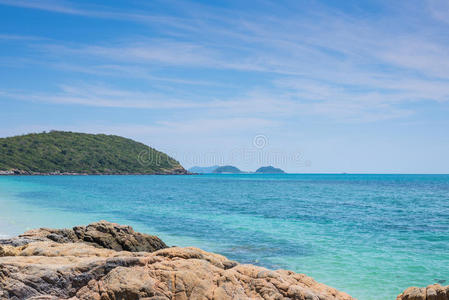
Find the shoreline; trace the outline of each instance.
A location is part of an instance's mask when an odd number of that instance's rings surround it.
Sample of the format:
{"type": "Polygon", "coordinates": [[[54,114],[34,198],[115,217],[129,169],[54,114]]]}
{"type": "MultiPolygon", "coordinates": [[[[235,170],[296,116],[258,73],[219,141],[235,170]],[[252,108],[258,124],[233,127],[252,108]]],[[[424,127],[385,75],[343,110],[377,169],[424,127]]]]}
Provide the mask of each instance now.
{"type": "Polygon", "coordinates": [[[13,171],[0,171],[0,176],[87,176],[102,175],[106,176],[111,175],[197,175],[199,174],[188,172],[189,171],[183,172],[151,173],[88,173],[66,172],[35,172],[29,171],[15,170],[13,171]]]}
{"type": "MultiPolygon", "coordinates": [[[[0,299],[23,299],[32,298],[85,300],[101,298],[115,300],[127,298],[137,299],[158,296],[158,299],[204,299],[313,299],[356,300],[348,294],[325,284],[316,281],[307,275],[287,270],[273,270],[249,264],[243,264],[230,260],[224,256],[192,247],[169,246],[156,236],[134,231],[132,227],[104,221],[89,224],[89,225],[60,229],[42,228],[29,230],[20,235],[6,239],[0,238],[0,267],[2,271],[2,279],[0,283],[0,299]]],[[[410,300],[447,299],[449,295],[449,286],[433,284],[426,287],[409,287],[397,296],[396,300],[410,300]]],[[[366,295],[371,296],[377,292],[375,290],[366,295]]]]}
{"type": "Polygon", "coordinates": [[[103,221],[87,225],[61,229],[42,228],[30,230],[16,237],[0,240],[0,267],[2,271],[2,279],[0,283],[0,299],[25,299],[32,298],[85,300],[90,299],[137,299],[155,297],[162,300],[177,299],[181,300],[194,299],[279,299],[318,299],[355,300],[351,296],[330,286],[318,282],[306,275],[286,270],[272,270],[249,264],[240,264],[221,255],[205,251],[198,248],[169,246],[156,236],[135,232],[132,227],[103,221]]]}

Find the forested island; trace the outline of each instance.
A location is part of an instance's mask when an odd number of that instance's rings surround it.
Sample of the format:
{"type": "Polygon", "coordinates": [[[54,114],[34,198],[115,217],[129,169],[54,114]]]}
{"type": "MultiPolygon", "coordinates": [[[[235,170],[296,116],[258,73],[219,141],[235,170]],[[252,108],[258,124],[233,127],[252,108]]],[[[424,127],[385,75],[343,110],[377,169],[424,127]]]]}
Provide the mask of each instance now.
{"type": "Polygon", "coordinates": [[[258,169],[257,169],[255,173],[273,174],[283,174],[285,173],[282,169],[273,167],[274,166],[267,166],[265,167],[261,167],[258,169]]]}
{"type": "Polygon", "coordinates": [[[49,132],[36,133],[4,138],[0,138],[0,174],[6,175],[65,174],[188,174],[178,161],[164,153],[139,142],[126,138],[114,135],[81,133],[60,131],[53,131],[49,132]]]}

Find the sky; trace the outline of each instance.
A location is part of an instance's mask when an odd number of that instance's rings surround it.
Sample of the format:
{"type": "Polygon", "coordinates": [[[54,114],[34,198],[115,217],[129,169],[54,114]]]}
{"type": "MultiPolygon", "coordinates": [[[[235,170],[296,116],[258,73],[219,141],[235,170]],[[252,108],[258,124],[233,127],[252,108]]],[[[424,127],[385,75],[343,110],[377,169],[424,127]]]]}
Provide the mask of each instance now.
{"type": "Polygon", "coordinates": [[[114,134],[131,138],[172,155],[186,167],[233,164],[249,172],[263,165],[273,165],[289,172],[306,173],[449,173],[449,0],[343,1],[325,0],[267,1],[153,1],[119,0],[115,1],[21,0],[0,0],[0,137],[53,130],[114,134]]]}

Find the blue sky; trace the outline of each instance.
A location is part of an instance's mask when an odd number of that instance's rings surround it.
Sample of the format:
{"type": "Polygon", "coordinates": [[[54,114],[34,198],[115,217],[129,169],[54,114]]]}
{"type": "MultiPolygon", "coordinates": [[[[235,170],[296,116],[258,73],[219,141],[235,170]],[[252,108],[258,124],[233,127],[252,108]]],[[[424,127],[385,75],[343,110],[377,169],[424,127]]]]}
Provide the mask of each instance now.
{"type": "Polygon", "coordinates": [[[53,129],[115,134],[133,138],[171,154],[186,167],[197,165],[234,164],[245,170],[253,170],[259,166],[272,164],[291,172],[434,173],[449,173],[449,0],[367,1],[130,1],[0,0],[0,137],[53,129]]]}

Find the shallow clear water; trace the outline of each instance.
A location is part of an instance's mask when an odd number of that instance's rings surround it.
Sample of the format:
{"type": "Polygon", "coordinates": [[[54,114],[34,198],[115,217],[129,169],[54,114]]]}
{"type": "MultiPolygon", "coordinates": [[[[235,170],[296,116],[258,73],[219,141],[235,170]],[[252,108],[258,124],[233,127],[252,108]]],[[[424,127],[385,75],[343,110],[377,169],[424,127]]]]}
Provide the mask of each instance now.
{"type": "Polygon", "coordinates": [[[405,288],[412,285],[424,286],[436,282],[449,284],[449,182],[449,175],[307,175],[299,174],[265,175],[239,175],[155,176],[58,176],[0,177],[0,235],[17,234],[34,227],[66,227],[104,219],[134,226],[137,230],[158,235],[170,245],[193,246],[220,253],[238,261],[256,264],[271,268],[286,268],[312,276],[317,280],[342,290],[360,299],[392,299],[405,288]]]}

